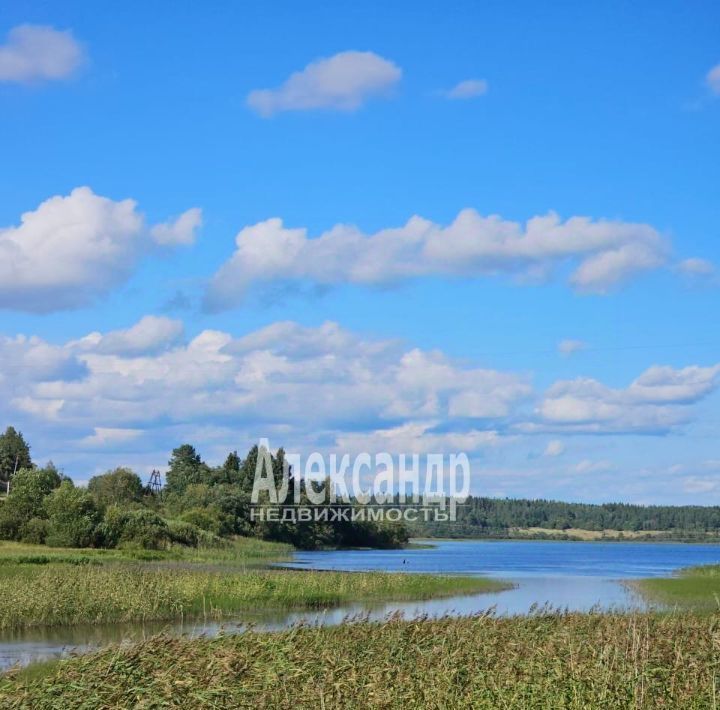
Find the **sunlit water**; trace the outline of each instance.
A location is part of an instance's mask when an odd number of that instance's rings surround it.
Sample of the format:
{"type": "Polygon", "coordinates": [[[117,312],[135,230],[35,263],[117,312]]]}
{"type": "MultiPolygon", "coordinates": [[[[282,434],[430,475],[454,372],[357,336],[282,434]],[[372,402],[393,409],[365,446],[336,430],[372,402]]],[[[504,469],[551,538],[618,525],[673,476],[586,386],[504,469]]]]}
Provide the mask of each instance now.
{"type": "Polygon", "coordinates": [[[571,610],[606,609],[643,609],[645,603],[622,581],[648,577],[667,576],[683,566],[720,563],[720,546],[664,543],[602,543],[524,541],[433,541],[434,548],[387,551],[369,550],[298,552],[289,566],[304,569],[355,571],[379,570],[412,573],[430,573],[480,575],[506,580],[514,585],[512,589],[497,593],[465,596],[419,602],[372,603],[354,604],[319,612],[248,612],[221,623],[198,620],[170,623],[64,627],[6,633],[0,637],[0,669],[63,655],[75,650],[79,652],[120,641],[136,641],[160,631],[197,636],[241,632],[250,626],[262,630],[282,629],[299,622],[318,624],[335,624],[355,615],[380,620],[389,614],[400,612],[408,617],[474,614],[492,609],[498,614],[525,614],[537,605],[571,610]]]}

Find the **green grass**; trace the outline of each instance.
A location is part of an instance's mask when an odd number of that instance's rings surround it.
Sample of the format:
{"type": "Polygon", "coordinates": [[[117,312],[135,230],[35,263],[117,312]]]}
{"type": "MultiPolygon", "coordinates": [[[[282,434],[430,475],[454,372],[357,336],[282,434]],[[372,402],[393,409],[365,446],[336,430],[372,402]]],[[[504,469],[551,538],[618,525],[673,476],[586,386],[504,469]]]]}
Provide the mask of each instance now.
{"type": "Polygon", "coordinates": [[[647,599],[667,605],[704,611],[720,610],[720,565],[709,565],[682,569],[676,577],[638,580],[632,583],[647,599]]]}
{"type": "Polygon", "coordinates": [[[351,573],[261,569],[257,562],[280,558],[289,551],[285,546],[273,546],[253,540],[238,540],[230,549],[184,552],[178,557],[169,556],[149,561],[123,557],[123,551],[106,556],[99,551],[51,551],[39,563],[37,550],[27,546],[0,546],[0,586],[3,602],[0,606],[0,630],[45,626],[167,620],[186,617],[219,618],[243,610],[265,608],[291,609],[332,607],[356,601],[421,599],[501,590],[508,587],[504,583],[483,578],[380,573],[351,573]]]}
{"type": "Polygon", "coordinates": [[[502,619],[485,616],[473,618],[345,624],[335,627],[300,627],[281,633],[253,633],[209,639],[155,637],[131,647],[112,647],[101,652],[13,674],[0,681],[0,707],[7,708],[59,709],[64,708],[398,708],[557,709],[679,708],[697,710],[717,707],[720,682],[717,646],[720,629],[719,615],[548,614],[502,619]]]}
{"type": "Polygon", "coordinates": [[[180,560],[191,562],[211,561],[217,563],[244,564],[263,563],[290,559],[293,549],[290,545],[240,537],[230,540],[224,547],[202,548],[193,548],[176,545],[167,550],[158,551],[133,548],[117,549],[90,549],[58,548],[5,541],[0,541],[0,567],[8,563],[25,564],[38,564],[63,563],[80,565],[85,564],[101,564],[120,561],[147,561],[180,560]]]}

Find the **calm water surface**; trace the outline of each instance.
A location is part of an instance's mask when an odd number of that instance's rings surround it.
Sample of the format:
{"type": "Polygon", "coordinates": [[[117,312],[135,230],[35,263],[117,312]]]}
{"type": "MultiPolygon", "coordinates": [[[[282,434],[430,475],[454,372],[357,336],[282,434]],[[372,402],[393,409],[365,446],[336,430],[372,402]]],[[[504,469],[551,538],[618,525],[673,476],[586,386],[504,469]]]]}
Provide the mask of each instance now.
{"type": "Polygon", "coordinates": [[[488,576],[512,582],[515,588],[503,592],[432,600],[422,602],[355,604],[321,612],[267,612],[245,613],[221,623],[198,620],[180,623],[136,624],[26,630],[0,636],[0,669],[63,655],[75,650],[80,652],[118,641],[134,641],[160,631],[193,635],[215,635],[222,629],[228,633],[241,632],[250,626],[264,630],[281,629],[301,621],[316,624],[335,624],[355,615],[378,619],[400,611],[409,617],[422,615],[439,616],[446,614],[467,615],[494,608],[497,614],[526,614],[535,605],[575,610],[644,608],[644,602],[623,584],[623,580],[670,575],[679,568],[692,565],[720,563],[720,546],[665,543],[600,543],[527,541],[433,541],[434,548],[390,551],[371,550],[298,552],[289,566],[304,569],[355,571],[379,570],[412,573],[438,573],[488,576]]]}

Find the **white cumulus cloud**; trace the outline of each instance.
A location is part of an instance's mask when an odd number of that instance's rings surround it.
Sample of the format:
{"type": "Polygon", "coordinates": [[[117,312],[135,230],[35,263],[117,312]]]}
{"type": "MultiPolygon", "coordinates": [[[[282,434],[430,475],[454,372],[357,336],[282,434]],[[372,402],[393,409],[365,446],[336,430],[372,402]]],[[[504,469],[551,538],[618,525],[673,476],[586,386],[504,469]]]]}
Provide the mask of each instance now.
{"type": "MultiPolygon", "coordinates": [[[[34,336],[0,337],[0,419],[20,427],[43,452],[62,464],[74,455],[104,469],[121,463],[150,468],[164,465],[169,450],[188,439],[216,461],[232,449],[243,449],[264,436],[295,451],[422,453],[475,452],[484,459],[525,446],[538,451],[523,435],[549,434],[541,460],[551,467],[566,449],[562,440],[572,434],[664,434],[693,418],[694,405],[716,389],[720,366],[650,367],[625,388],[611,387],[589,377],[557,382],[538,396],[527,373],[487,368],[452,358],[440,351],[420,349],[392,339],[365,338],[330,321],[312,328],[288,320],[238,335],[218,330],[205,330],[185,340],[181,322],[147,315],[131,327],[53,344],[34,336]]],[[[599,471],[598,462],[582,463],[567,464],[574,472],[599,471]]],[[[691,473],[710,475],[714,470],[700,469],[691,473]]],[[[69,470],[81,478],[88,470],[69,470]]]]}
{"type": "Polygon", "coordinates": [[[593,433],[662,433],[688,421],[691,413],[689,406],[705,397],[717,388],[720,365],[707,367],[693,366],[677,369],[667,366],[651,366],[625,388],[612,388],[592,378],[581,378],[557,382],[548,389],[538,408],[541,424],[520,427],[528,432],[546,429],[593,433]]]}
{"type": "Polygon", "coordinates": [[[22,214],[19,225],[0,229],[0,308],[13,309],[32,312],[48,312],[87,305],[122,282],[128,277],[140,258],[154,247],[156,241],[148,232],[143,215],[138,211],[136,202],[131,199],[117,201],[95,194],[89,187],[78,187],[66,196],[55,196],[46,200],[35,210],[22,214]]]}
{"type": "Polygon", "coordinates": [[[267,117],[279,112],[318,109],[332,109],[351,112],[362,106],[369,97],[386,93],[401,80],[402,71],[396,64],[372,52],[345,51],[328,58],[321,58],[310,63],[302,71],[294,72],[279,88],[254,90],[248,95],[247,104],[260,115],[267,117]]]}
{"type": "Polygon", "coordinates": [[[350,225],[339,224],[314,239],[302,228],[287,228],[278,217],[243,228],[236,237],[236,250],[211,281],[204,303],[209,310],[219,310],[240,303],[250,285],[275,281],[304,281],[321,285],[353,284],[378,285],[421,276],[438,276],[475,278],[505,275],[524,281],[550,278],[553,272],[564,267],[570,267],[570,283],[577,291],[603,293],[641,272],[660,267],[666,262],[670,248],[666,241],[651,225],[576,217],[563,221],[555,213],[531,218],[524,224],[503,219],[497,215],[483,216],[472,209],[465,209],[446,227],[416,216],[400,227],[384,229],[369,235],[350,225]]]}
{"type": "MultiPolygon", "coordinates": [[[[235,437],[245,431],[248,440],[268,432],[282,432],[284,442],[323,439],[334,447],[349,443],[410,444],[416,448],[476,449],[495,445],[500,437],[492,423],[506,416],[533,391],[525,375],[482,368],[453,360],[440,352],[407,347],[394,340],[364,339],[332,322],[311,328],[290,322],[277,323],[237,338],[223,331],[204,330],[186,343],[175,339],[181,328],[175,323],[149,316],[125,331],[97,333],[53,347],[36,338],[20,339],[17,361],[34,349],[38,367],[23,370],[23,377],[0,379],[0,418],[8,421],[31,420],[34,427],[44,427],[61,442],[74,441],[81,447],[134,445],[138,430],[146,443],[159,438],[173,440],[173,432],[182,428],[200,436],[204,430],[227,426],[235,437]],[[452,432],[436,430],[438,422],[455,424],[452,432]],[[151,340],[158,328],[167,330],[160,343],[151,340]],[[477,395],[468,403],[461,398],[468,390],[477,395]],[[68,362],[79,364],[80,372],[70,372],[68,362]]],[[[237,447],[239,443],[229,440],[226,445],[237,447]]]]}
{"type": "Polygon", "coordinates": [[[0,45],[0,81],[15,82],[25,82],[62,79],[71,76],[83,62],[83,52],[70,31],[60,31],[48,26],[43,26],[26,24],[15,27],[9,31],[5,44],[0,45]]]}
{"type": "Polygon", "coordinates": [[[163,245],[190,245],[195,242],[197,230],[202,226],[202,210],[199,208],[191,208],[183,213],[173,221],[168,222],[156,225],[151,229],[151,234],[157,243],[163,245]]]}
{"type": "Polygon", "coordinates": [[[111,331],[103,335],[98,332],[92,333],[80,340],[72,344],[83,350],[119,355],[134,355],[151,354],[168,348],[176,344],[182,339],[184,328],[182,321],[160,316],[149,315],[143,317],[135,324],[127,329],[111,331]]]}

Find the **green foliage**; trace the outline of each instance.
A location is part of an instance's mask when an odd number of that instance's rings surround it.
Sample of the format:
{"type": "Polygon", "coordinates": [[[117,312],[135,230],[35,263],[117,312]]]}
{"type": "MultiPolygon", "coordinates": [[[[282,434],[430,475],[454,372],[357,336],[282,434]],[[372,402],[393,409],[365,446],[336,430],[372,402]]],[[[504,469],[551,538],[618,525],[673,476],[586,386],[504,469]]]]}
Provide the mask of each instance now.
{"type": "Polygon", "coordinates": [[[155,561],[131,561],[102,564],[103,557],[88,556],[73,563],[40,559],[34,564],[4,564],[2,571],[3,603],[0,607],[0,630],[68,624],[144,621],[203,616],[218,619],[241,610],[308,608],[327,608],[354,601],[419,599],[494,591],[506,588],[502,583],[488,579],[407,574],[377,573],[358,574],[354,573],[256,569],[238,566],[234,560],[223,566],[223,554],[235,554],[233,549],[193,550],[197,557],[175,565],[159,564],[155,561]]]}
{"type": "Polygon", "coordinates": [[[252,491],[256,470],[259,450],[257,445],[254,445],[249,451],[246,457],[243,461],[238,472],[239,479],[238,484],[240,488],[250,494],[252,491]]]}
{"type": "MultiPolygon", "coordinates": [[[[230,540],[223,540],[221,544],[210,549],[186,547],[178,545],[162,551],[145,550],[131,547],[110,549],[98,548],[85,548],[81,550],[70,550],[17,542],[0,541],[0,571],[16,564],[112,564],[120,562],[149,561],[175,561],[182,562],[183,566],[194,563],[211,563],[232,570],[244,569],[248,566],[256,566],[273,561],[288,560],[293,549],[286,545],[262,541],[254,538],[234,538],[230,540]]],[[[170,529],[175,521],[166,521],[170,529]]]]}
{"type": "Polygon", "coordinates": [[[717,611],[720,605],[720,565],[707,565],[705,566],[685,568],[671,578],[651,578],[636,580],[632,583],[634,588],[651,602],[659,602],[670,607],[688,608],[704,611],[717,611]]]}
{"type": "Polygon", "coordinates": [[[21,469],[31,469],[33,466],[30,454],[30,447],[25,441],[21,432],[16,431],[12,426],[8,426],[4,434],[0,435],[0,481],[9,481],[15,473],[21,469]]]}
{"type": "Polygon", "coordinates": [[[74,487],[71,481],[63,481],[59,488],[55,489],[46,499],[44,505],[48,519],[47,544],[56,547],[89,547],[95,544],[97,537],[97,530],[101,517],[93,498],[87,491],[74,487]]]}
{"type": "Polygon", "coordinates": [[[15,508],[24,516],[28,518],[36,516],[42,512],[45,498],[62,483],[63,479],[54,467],[49,466],[44,468],[21,469],[13,479],[10,493],[7,499],[6,504],[15,508]]]}
{"type": "Polygon", "coordinates": [[[183,521],[191,524],[200,529],[219,535],[222,529],[222,524],[219,512],[215,509],[209,507],[205,508],[193,508],[183,513],[180,518],[183,521]]]}
{"type": "MultiPolygon", "coordinates": [[[[393,548],[403,546],[409,538],[406,528],[401,523],[381,524],[373,522],[352,520],[352,504],[345,503],[329,506],[335,510],[325,510],[329,517],[324,520],[312,518],[306,521],[292,518],[292,510],[286,521],[284,514],[284,504],[267,505],[266,499],[260,499],[268,508],[274,508],[274,518],[254,522],[251,527],[253,533],[262,539],[286,542],[301,549],[315,549],[333,547],[380,547],[393,548]]],[[[327,506],[312,506],[306,485],[314,485],[297,479],[286,463],[284,450],[280,448],[275,456],[270,455],[271,471],[276,488],[280,488],[285,478],[288,490],[287,502],[294,501],[297,490],[299,504],[312,508],[321,509],[327,506]]],[[[256,464],[261,453],[256,446],[252,448],[241,469],[254,480],[256,464]],[[252,466],[248,461],[256,461],[252,466]]],[[[331,486],[330,481],[325,481],[325,486],[331,486]]]]}
{"type": "Polygon", "coordinates": [[[167,524],[157,513],[147,509],[127,510],[114,505],[107,509],[99,533],[105,547],[131,546],[151,550],[165,549],[171,541],[170,531],[167,524]]]}
{"type": "Polygon", "coordinates": [[[0,539],[7,540],[14,540],[19,539],[20,531],[22,527],[29,519],[21,515],[19,511],[5,501],[0,506],[0,539]]]}
{"type": "Polygon", "coordinates": [[[12,479],[10,492],[0,508],[0,537],[4,539],[19,539],[24,525],[33,518],[43,518],[47,517],[44,505],[46,497],[61,484],[62,478],[55,468],[50,465],[42,469],[33,468],[29,469],[20,469],[12,479]]]}
{"type": "Polygon", "coordinates": [[[98,505],[103,508],[112,505],[127,505],[141,502],[143,495],[143,486],[140,477],[130,469],[120,467],[101,475],[91,478],[88,484],[88,491],[92,494],[98,505]]]}
{"type": "Polygon", "coordinates": [[[170,539],[174,543],[190,547],[197,547],[200,543],[202,531],[196,526],[190,523],[176,520],[169,520],[167,522],[170,539]]]}
{"type": "Polygon", "coordinates": [[[166,509],[171,516],[186,519],[184,514],[191,512],[195,517],[201,509],[208,512],[201,517],[204,522],[196,524],[219,535],[251,534],[249,505],[250,497],[236,485],[226,484],[189,484],[182,493],[170,493],[165,497],[166,509]]]}
{"type": "Polygon", "coordinates": [[[194,447],[187,443],[173,450],[169,465],[169,469],[166,475],[166,491],[171,494],[182,494],[189,485],[203,483],[209,478],[209,469],[196,451],[194,447]]]}
{"type": "MultiPolygon", "coordinates": [[[[337,518],[303,521],[289,519],[281,505],[272,504],[279,516],[275,521],[257,521],[252,518],[251,494],[260,452],[254,445],[242,461],[235,451],[230,453],[222,466],[213,468],[206,465],[192,445],[185,444],[173,450],[166,476],[167,485],[162,497],[147,495],[138,476],[128,468],[119,468],[91,478],[87,490],[74,489],[70,481],[54,494],[63,479],[54,468],[21,470],[13,480],[9,497],[0,507],[0,537],[15,540],[44,541],[48,544],[85,547],[95,545],[108,547],[129,546],[150,550],[163,549],[173,542],[194,546],[215,545],[218,537],[253,536],[264,540],[284,542],[303,549],[349,546],[358,547],[400,547],[408,541],[407,530],[400,524],[388,525],[337,518]],[[192,526],[170,531],[166,518],[192,526]],[[34,518],[50,520],[47,525],[29,521],[34,518]]],[[[263,450],[263,460],[269,464],[269,473],[278,487],[289,474],[284,452],[281,448],[274,456],[263,450]]],[[[300,487],[299,494],[301,503],[310,503],[304,485],[290,476],[288,485],[300,487]]]]}
{"type": "Polygon", "coordinates": [[[572,528],[594,531],[610,530],[631,531],[675,531],[678,537],[686,538],[697,532],[700,537],[707,532],[720,530],[720,507],[688,506],[647,506],[613,503],[599,505],[561,502],[545,500],[499,499],[470,496],[462,505],[457,506],[457,521],[445,523],[418,523],[412,526],[413,536],[463,537],[467,538],[490,537],[508,537],[512,528],[541,528],[562,531],[572,528]]]}
{"type": "Polygon", "coordinates": [[[383,521],[378,523],[363,522],[357,523],[346,530],[343,540],[343,546],[350,547],[357,547],[362,546],[383,549],[396,549],[405,546],[409,541],[409,535],[407,529],[401,524],[383,521]]]}
{"type": "Polygon", "coordinates": [[[49,528],[49,523],[46,519],[38,517],[34,517],[23,524],[20,528],[20,540],[25,543],[32,544],[44,544],[48,536],[49,528]]]}
{"type": "Polygon", "coordinates": [[[239,483],[239,475],[242,461],[235,450],[227,456],[222,468],[225,473],[226,481],[228,483],[239,483]]]}

